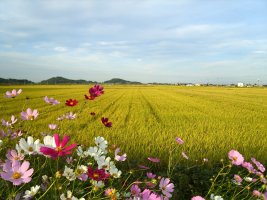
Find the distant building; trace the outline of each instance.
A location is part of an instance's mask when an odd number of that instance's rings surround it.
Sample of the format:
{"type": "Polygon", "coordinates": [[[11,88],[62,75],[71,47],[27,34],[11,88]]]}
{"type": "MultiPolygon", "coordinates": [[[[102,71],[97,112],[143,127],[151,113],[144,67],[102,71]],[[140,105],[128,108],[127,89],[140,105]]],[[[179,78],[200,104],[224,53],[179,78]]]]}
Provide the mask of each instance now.
{"type": "Polygon", "coordinates": [[[236,84],[238,85],[236,86],[240,87],[244,87],[244,83],[240,83],[242,82],[236,84]]]}
{"type": "Polygon", "coordinates": [[[201,86],[201,84],[197,84],[199,83],[195,84],[195,86],[201,86]]]}

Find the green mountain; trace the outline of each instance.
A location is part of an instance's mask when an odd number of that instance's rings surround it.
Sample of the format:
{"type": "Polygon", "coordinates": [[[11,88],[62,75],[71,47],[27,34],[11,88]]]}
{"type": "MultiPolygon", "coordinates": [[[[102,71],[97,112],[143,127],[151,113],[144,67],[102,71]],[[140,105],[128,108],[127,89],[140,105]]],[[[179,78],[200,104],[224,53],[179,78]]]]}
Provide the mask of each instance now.
{"type": "Polygon", "coordinates": [[[134,82],[125,80],[118,78],[114,78],[110,80],[103,82],[106,84],[143,84],[140,82],[134,82]]]}
{"type": "Polygon", "coordinates": [[[33,84],[35,83],[26,79],[8,79],[0,78],[0,84],[4,85],[8,84],[6,85],[16,85],[29,84],[33,84]]]}
{"type": "Polygon", "coordinates": [[[45,80],[41,81],[40,84],[88,84],[97,83],[97,82],[82,80],[83,79],[78,80],[66,79],[68,78],[60,77],[52,77],[52,78],[45,80]]]}

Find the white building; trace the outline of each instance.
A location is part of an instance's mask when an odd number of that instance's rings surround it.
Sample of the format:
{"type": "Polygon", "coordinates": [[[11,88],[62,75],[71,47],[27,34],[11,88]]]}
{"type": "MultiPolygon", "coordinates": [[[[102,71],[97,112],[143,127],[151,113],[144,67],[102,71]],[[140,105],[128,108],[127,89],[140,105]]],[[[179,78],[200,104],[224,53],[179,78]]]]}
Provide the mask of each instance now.
{"type": "Polygon", "coordinates": [[[237,86],[240,87],[244,87],[244,83],[239,82],[238,84],[237,82],[237,86]]]}

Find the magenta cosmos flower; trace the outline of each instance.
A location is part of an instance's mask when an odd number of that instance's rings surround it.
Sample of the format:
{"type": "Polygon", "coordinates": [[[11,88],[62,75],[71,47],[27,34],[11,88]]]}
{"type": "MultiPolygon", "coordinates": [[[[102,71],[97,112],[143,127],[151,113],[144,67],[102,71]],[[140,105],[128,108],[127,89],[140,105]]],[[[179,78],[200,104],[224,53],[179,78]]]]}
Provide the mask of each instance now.
{"type": "Polygon", "coordinates": [[[59,134],[55,134],[54,137],[55,142],[56,146],[57,147],[53,148],[43,146],[40,148],[40,152],[53,158],[54,159],[58,157],[59,156],[64,156],[72,153],[72,149],[76,147],[76,143],[71,144],[71,145],[66,147],[66,146],[70,139],[69,136],[64,136],[62,140],[62,142],[60,142],[59,134]]]}
{"type": "Polygon", "coordinates": [[[28,108],[25,113],[24,111],[22,112],[21,113],[21,118],[24,120],[32,120],[36,119],[39,114],[37,110],[35,109],[34,108],[33,112],[31,108],[28,108]]]}
{"type": "Polygon", "coordinates": [[[160,181],[159,187],[164,195],[169,198],[173,197],[172,196],[171,194],[174,190],[174,184],[172,183],[170,183],[170,179],[168,178],[162,178],[160,181]]]}
{"type": "Polygon", "coordinates": [[[19,89],[17,92],[14,88],[11,92],[9,91],[6,92],[6,98],[14,98],[19,95],[22,91],[22,89],[19,89]]]}
{"type": "Polygon", "coordinates": [[[93,100],[97,97],[102,96],[100,95],[104,94],[104,89],[103,87],[99,85],[95,85],[95,86],[90,88],[89,90],[89,94],[91,95],[87,96],[89,95],[85,95],[85,98],[89,100],[93,100]]]}
{"type": "Polygon", "coordinates": [[[109,121],[108,118],[106,118],[102,117],[101,120],[103,124],[107,127],[112,127],[112,122],[109,121]]]}
{"type": "Polygon", "coordinates": [[[89,177],[94,180],[98,181],[102,181],[107,179],[110,175],[109,173],[106,173],[105,169],[96,169],[94,170],[90,165],[88,168],[88,177],[89,177]]]}
{"type": "Polygon", "coordinates": [[[193,196],[191,200],[205,200],[203,197],[199,196],[194,196],[194,198],[193,196]]]}
{"type": "Polygon", "coordinates": [[[231,150],[228,154],[229,159],[232,160],[232,164],[235,165],[240,165],[244,162],[244,158],[239,152],[235,150],[231,150]]]}
{"type": "Polygon", "coordinates": [[[46,96],[45,95],[44,100],[45,102],[52,105],[56,105],[60,103],[59,101],[54,99],[55,98],[49,98],[46,96]]]}
{"type": "Polygon", "coordinates": [[[148,160],[155,163],[159,163],[160,161],[160,159],[159,158],[149,157],[148,156],[148,160]]]}
{"type": "Polygon", "coordinates": [[[1,177],[5,180],[9,181],[13,183],[13,185],[20,185],[24,183],[27,183],[31,181],[31,177],[30,177],[33,173],[34,170],[32,169],[33,168],[29,169],[30,164],[28,161],[24,161],[22,164],[18,161],[10,162],[12,161],[8,161],[4,164],[3,168],[3,172],[1,172],[1,177]]]}

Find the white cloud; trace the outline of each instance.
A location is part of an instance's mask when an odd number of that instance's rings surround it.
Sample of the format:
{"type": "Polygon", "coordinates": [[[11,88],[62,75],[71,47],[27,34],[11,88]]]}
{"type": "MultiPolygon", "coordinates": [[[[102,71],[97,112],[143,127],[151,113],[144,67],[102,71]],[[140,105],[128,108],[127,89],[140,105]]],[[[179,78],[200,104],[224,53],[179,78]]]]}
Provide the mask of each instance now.
{"type": "Polygon", "coordinates": [[[55,51],[60,52],[64,52],[68,51],[68,49],[64,47],[58,46],[54,48],[55,51]]]}

